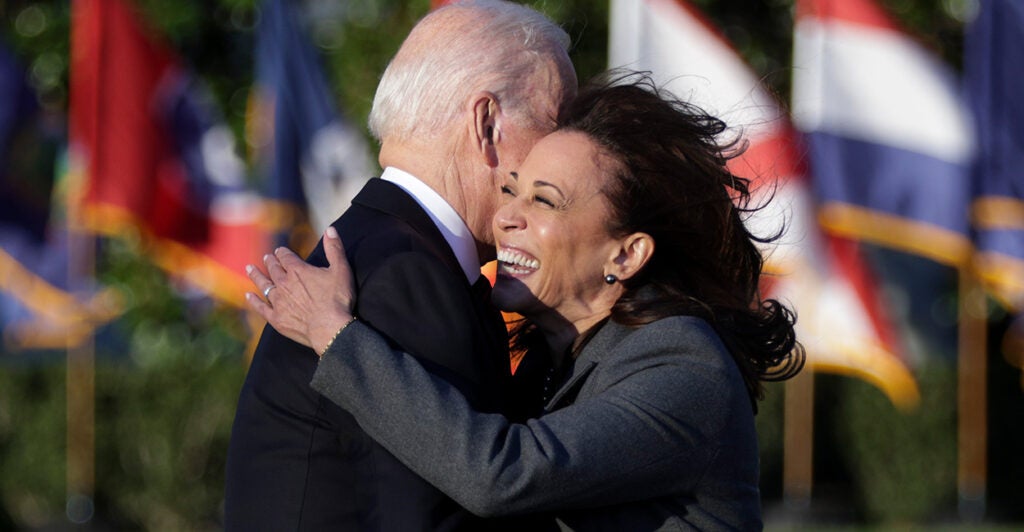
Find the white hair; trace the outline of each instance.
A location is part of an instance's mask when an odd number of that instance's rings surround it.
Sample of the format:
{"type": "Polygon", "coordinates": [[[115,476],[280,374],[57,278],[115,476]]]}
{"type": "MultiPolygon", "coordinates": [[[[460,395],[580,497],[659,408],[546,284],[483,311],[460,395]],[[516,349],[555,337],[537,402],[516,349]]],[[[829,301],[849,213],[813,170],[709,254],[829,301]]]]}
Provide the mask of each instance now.
{"type": "MultiPolygon", "coordinates": [[[[457,117],[465,101],[473,92],[483,90],[493,93],[511,119],[522,125],[537,128],[555,118],[538,116],[531,103],[529,83],[538,71],[553,65],[556,75],[563,78],[562,92],[575,90],[575,77],[570,81],[565,70],[572,68],[568,61],[569,36],[561,28],[539,12],[518,4],[494,0],[477,0],[451,4],[430,13],[419,22],[382,75],[369,117],[369,130],[379,141],[385,138],[407,140],[419,132],[442,133],[457,117]]],[[[560,99],[565,95],[553,95],[560,99]]]]}

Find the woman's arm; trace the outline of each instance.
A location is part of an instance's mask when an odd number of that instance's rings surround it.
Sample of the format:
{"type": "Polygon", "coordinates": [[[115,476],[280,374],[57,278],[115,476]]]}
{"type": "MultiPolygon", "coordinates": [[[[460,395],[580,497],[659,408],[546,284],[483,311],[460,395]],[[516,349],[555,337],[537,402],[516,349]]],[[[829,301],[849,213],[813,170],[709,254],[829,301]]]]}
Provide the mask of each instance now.
{"type": "Polygon", "coordinates": [[[732,404],[747,404],[741,381],[726,375],[728,367],[716,363],[719,344],[698,329],[650,325],[623,341],[616,350],[616,361],[605,364],[600,393],[523,424],[510,424],[503,416],[474,412],[454,387],[429,373],[410,356],[395,352],[370,328],[356,322],[344,330],[330,346],[321,361],[312,383],[314,388],[352,413],[370,435],[416,472],[472,512],[484,516],[610,505],[692,490],[718,453],[732,404]],[[684,354],[679,345],[693,345],[684,354]],[[716,355],[686,356],[690,352],[716,355]],[[744,395],[739,402],[733,396],[736,392],[744,395]]]}

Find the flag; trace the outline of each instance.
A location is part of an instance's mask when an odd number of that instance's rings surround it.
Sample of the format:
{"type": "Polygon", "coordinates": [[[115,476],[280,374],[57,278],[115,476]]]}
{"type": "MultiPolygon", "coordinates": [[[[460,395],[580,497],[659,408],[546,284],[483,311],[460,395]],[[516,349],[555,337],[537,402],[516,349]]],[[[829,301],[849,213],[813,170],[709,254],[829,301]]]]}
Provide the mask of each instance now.
{"type": "Polygon", "coordinates": [[[307,36],[308,32],[294,3],[283,0],[268,0],[263,4],[258,28],[257,69],[257,84],[249,128],[259,148],[258,158],[266,176],[266,195],[271,202],[271,223],[278,234],[277,243],[308,252],[318,237],[343,211],[370,175],[373,166],[363,134],[341,117],[335,105],[317,54],[307,36]]]}
{"type": "Polygon", "coordinates": [[[757,204],[772,195],[771,203],[746,222],[753,232],[766,237],[786,225],[786,236],[763,251],[767,257],[765,283],[770,295],[792,306],[798,315],[797,336],[806,349],[808,366],[816,370],[855,376],[876,385],[896,404],[907,408],[918,401],[917,383],[895,350],[892,329],[877,301],[877,288],[854,243],[825,235],[816,224],[816,206],[802,157],[801,140],[779,104],[717,30],[690,4],[676,0],[611,0],[609,66],[649,71],[659,86],[724,120],[731,127],[730,135],[741,134],[750,144],[742,156],[730,162],[730,171],[751,180],[757,204]]]}
{"type": "Polygon", "coordinates": [[[243,269],[246,263],[255,263],[268,248],[261,223],[262,212],[260,198],[245,186],[243,163],[234,152],[234,142],[227,128],[222,125],[201,84],[189,73],[178,56],[148,27],[127,0],[80,0],[72,5],[70,136],[70,168],[76,184],[72,185],[73,220],[102,235],[139,234],[156,264],[223,301],[242,306],[249,283],[243,269]]]}
{"type": "Polygon", "coordinates": [[[0,318],[6,350],[17,351],[33,348],[61,348],[78,345],[98,327],[119,314],[116,293],[109,289],[71,292],[82,283],[74,282],[69,271],[68,244],[59,212],[51,213],[51,194],[59,144],[62,140],[56,127],[43,127],[42,111],[37,104],[35,93],[26,82],[24,70],[10,51],[0,43],[0,318]]]}
{"type": "Polygon", "coordinates": [[[1024,310],[1024,104],[1021,100],[1024,89],[1024,5],[1017,1],[997,0],[982,0],[977,18],[967,27],[965,41],[965,82],[967,95],[975,120],[978,144],[978,150],[973,171],[973,202],[971,210],[976,252],[974,264],[979,275],[991,294],[1011,311],[1018,313],[1024,310]]]}
{"type": "Polygon", "coordinates": [[[886,13],[871,0],[798,0],[796,4],[792,105],[795,125],[806,133],[816,193],[821,202],[820,223],[832,233],[917,254],[948,265],[962,266],[970,255],[967,214],[970,183],[968,170],[973,150],[970,122],[953,72],[903,31],[886,13]]]}

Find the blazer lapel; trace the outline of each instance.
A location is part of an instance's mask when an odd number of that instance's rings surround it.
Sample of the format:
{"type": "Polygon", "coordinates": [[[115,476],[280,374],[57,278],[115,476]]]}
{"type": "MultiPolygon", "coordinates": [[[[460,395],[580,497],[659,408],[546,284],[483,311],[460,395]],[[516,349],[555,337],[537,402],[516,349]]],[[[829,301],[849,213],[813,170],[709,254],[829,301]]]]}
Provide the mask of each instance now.
{"type": "Polygon", "coordinates": [[[553,397],[544,407],[545,411],[551,411],[564,406],[563,402],[570,404],[575,400],[576,395],[585,382],[587,377],[605,357],[611,353],[616,345],[624,339],[633,329],[616,323],[609,319],[583,349],[569,369],[569,374],[553,397]]]}

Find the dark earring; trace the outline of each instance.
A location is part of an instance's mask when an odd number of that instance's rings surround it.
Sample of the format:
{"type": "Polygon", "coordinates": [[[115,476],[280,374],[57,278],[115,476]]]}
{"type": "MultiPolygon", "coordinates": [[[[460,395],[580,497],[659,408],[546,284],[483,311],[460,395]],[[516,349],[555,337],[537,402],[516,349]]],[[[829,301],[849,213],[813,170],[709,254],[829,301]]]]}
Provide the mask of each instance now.
{"type": "Polygon", "coordinates": [[[611,274],[609,274],[604,277],[604,281],[608,284],[611,285],[618,281],[618,279],[615,275],[611,274]]]}

